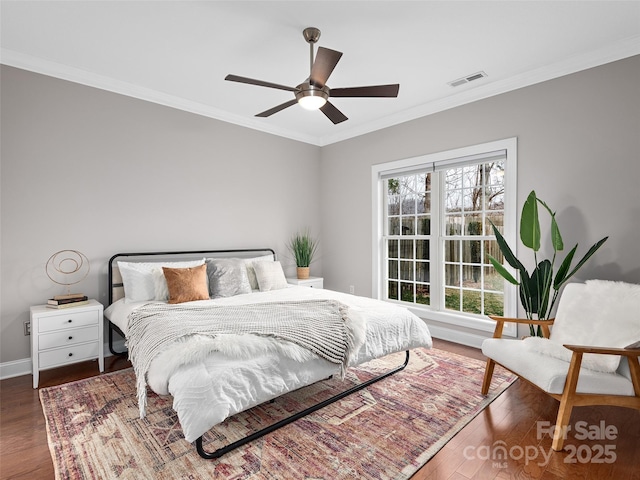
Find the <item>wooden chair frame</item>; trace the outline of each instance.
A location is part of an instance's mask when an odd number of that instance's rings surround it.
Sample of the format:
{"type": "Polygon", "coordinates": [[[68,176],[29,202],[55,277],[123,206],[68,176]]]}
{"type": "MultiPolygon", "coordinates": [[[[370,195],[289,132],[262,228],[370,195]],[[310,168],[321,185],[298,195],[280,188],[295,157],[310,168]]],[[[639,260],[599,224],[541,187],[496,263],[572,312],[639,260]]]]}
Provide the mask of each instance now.
{"type": "MultiPolygon", "coordinates": [[[[546,393],[560,402],[552,444],[553,450],[557,451],[562,450],[565,436],[573,407],[601,405],[626,407],[640,410],[640,349],[610,348],[590,346],[570,345],[563,345],[573,352],[564,388],[562,394],[546,393]],[[586,394],[576,392],[582,359],[584,353],[618,355],[626,357],[629,364],[635,395],[631,396],[620,395],[586,394]]],[[[553,324],[554,319],[546,320],[537,320],[510,318],[490,316],[496,323],[493,338],[502,338],[504,323],[511,323],[533,325],[540,325],[545,338],[550,338],[549,326],[553,324]]],[[[481,393],[486,396],[490,386],[494,368],[497,362],[488,357],[481,393]]],[[[526,378],[518,376],[542,391],[538,386],[530,382],[526,378]]],[[[509,369],[503,365],[499,364],[504,368],[509,369]]]]}

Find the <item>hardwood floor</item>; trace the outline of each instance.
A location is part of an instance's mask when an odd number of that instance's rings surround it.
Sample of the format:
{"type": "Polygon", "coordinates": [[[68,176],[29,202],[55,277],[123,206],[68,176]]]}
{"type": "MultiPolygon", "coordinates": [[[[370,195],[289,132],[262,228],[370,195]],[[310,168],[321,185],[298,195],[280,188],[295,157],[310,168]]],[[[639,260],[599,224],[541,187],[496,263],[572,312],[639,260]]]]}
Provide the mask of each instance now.
{"type": "MultiPolygon", "coordinates": [[[[640,411],[613,407],[582,407],[574,409],[571,421],[574,429],[581,426],[579,434],[589,433],[591,437],[603,437],[607,427],[610,439],[602,438],[579,440],[570,432],[564,451],[551,453],[551,438],[538,432],[540,426],[554,425],[558,403],[524,382],[517,381],[448,443],[423,467],[414,475],[413,480],[518,479],[591,479],[640,480],[640,411]],[[502,452],[507,454],[502,458],[495,456],[502,452]]],[[[0,479],[54,479],[53,467],[48,448],[45,425],[37,391],[32,388],[32,377],[28,375],[0,381],[0,479]]],[[[95,361],[42,372],[40,386],[45,387],[85,378],[98,374],[95,361]]],[[[434,347],[479,359],[484,359],[481,353],[475,349],[434,339],[434,347]]],[[[131,366],[126,359],[108,356],[105,360],[105,371],[114,371],[131,366]]]]}

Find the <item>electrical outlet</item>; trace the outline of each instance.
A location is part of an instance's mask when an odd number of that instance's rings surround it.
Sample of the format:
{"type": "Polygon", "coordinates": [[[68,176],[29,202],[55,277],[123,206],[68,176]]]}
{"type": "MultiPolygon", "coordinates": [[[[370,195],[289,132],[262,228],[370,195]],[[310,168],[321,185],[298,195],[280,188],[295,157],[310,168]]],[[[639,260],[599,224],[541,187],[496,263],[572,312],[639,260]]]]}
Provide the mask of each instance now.
{"type": "Polygon", "coordinates": [[[351,294],[355,294],[355,289],[354,285],[350,285],[349,288],[349,293],[351,294]]]}
{"type": "Polygon", "coordinates": [[[25,321],[24,324],[24,334],[25,336],[29,336],[31,332],[30,333],[31,324],[30,326],[30,321],[25,321]]]}

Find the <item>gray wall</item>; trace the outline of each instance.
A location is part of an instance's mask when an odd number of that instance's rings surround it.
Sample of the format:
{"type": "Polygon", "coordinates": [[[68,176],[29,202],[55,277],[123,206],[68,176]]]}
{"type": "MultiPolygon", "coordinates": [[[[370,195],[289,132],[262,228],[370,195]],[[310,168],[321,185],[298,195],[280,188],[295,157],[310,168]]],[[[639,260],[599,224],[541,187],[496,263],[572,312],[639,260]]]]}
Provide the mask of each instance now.
{"type": "MultiPolygon", "coordinates": [[[[576,279],[600,278],[640,283],[640,55],[442,112],[346,141],[323,147],[321,186],[325,287],[347,291],[349,285],[354,285],[357,294],[371,296],[372,246],[371,165],[512,137],[518,137],[518,210],[532,189],[555,210],[566,245],[570,248],[579,242],[577,258],[586,252],[588,247],[606,235],[611,237],[582,270],[576,279]]],[[[520,257],[529,253],[522,247],[520,257]]]]}
{"type": "Polygon", "coordinates": [[[29,357],[28,338],[22,334],[22,322],[28,318],[28,307],[57,292],[44,273],[45,261],[57,250],[73,248],[84,252],[93,263],[89,279],[79,287],[91,296],[106,302],[106,261],[117,251],[273,246],[293,273],[293,264],[286,254],[285,241],[294,230],[307,225],[320,234],[322,252],[312,274],[325,276],[325,287],[345,291],[353,284],[358,295],[371,295],[371,165],[514,136],[518,137],[519,205],[532,188],[555,209],[567,245],[580,242],[579,254],[605,234],[611,238],[582,271],[579,279],[602,278],[640,283],[640,65],[638,56],[470,104],[329,146],[322,149],[137,100],[2,66],[1,249],[0,363],[29,357]]]}
{"type": "MultiPolygon", "coordinates": [[[[295,268],[285,245],[291,233],[308,226],[312,232],[319,233],[319,148],[158,105],[4,66],[1,72],[1,327],[0,363],[30,357],[29,338],[23,335],[23,322],[28,319],[29,305],[42,303],[65,288],[53,285],[45,273],[46,260],[61,249],[78,249],[91,261],[91,275],[75,289],[107,303],[106,262],[115,252],[138,251],[273,247],[291,274],[295,268]]],[[[321,261],[312,264],[313,274],[322,275],[321,261]]]]}

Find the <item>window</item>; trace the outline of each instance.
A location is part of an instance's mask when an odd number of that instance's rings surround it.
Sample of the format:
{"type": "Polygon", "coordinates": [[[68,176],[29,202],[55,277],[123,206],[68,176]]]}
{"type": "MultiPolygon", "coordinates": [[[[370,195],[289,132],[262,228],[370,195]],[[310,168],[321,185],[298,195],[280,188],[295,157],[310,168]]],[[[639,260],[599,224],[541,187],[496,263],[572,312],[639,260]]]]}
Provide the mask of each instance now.
{"type": "Polygon", "coordinates": [[[513,242],[515,229],[515,197],[516,139],[510,139],[481,145],[373,166],[374,198],[377,206],[374,224],[374,290],[379,298],[407,305],[422,317],[484,330],[493,326],[485,315],[515,315],[516,289],[506,283],[489,262],[489,254],[502,262],[502,256],[493,233],[492,224],[496,226],[509,242],[513,242]]]}

